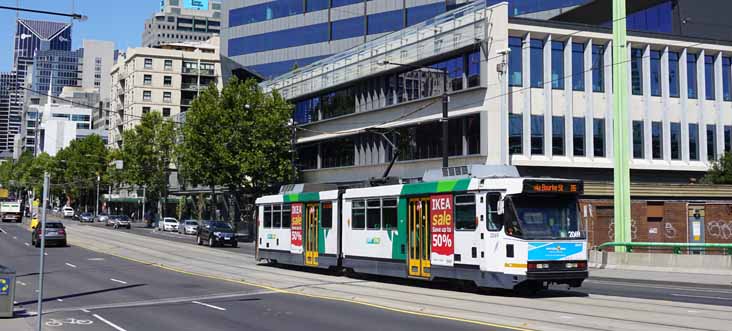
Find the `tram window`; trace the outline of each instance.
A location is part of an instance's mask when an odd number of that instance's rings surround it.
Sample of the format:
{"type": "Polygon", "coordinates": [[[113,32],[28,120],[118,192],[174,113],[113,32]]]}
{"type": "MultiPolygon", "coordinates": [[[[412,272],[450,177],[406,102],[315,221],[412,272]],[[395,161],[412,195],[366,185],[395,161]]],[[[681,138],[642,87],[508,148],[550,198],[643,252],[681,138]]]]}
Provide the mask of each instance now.
{"type": "Polygon", "coordinates": [[[352,229],[365,229],[365,211],[366,213],[365,204],[365,200],[354,200],[352,210],[352,223],[351,225],[352,229]]]}
{"type": "Polygon", "coordinates": [[[282,228],[290,228],[291,224],[291,206],[289,205],[283,205],[282,212],[282,228]]]}
{"type": "Polygon", "coordinates": [[[489,194],[487,197],[487,210],[486,214],[487,220],[486,224],[487,230],[492,231],[499,231],[502,227],[502,220],[501,215],[498,214],[498,202],[500,199],[500,195],[496,194],[489,194]]]}
{"type": "Polygon", "coordinates": [[[274,205],[273,204],[272,215],[272,227],[275,228],[281,228],[282,208],[282,206],[278,204],[274,205]]]}
{"type": "Polygon", "coordinates": [[[384,199],[382,202],[382,220],[384,230],[397,229],[397,199],[384,199]]]}
{"type": "Polygon", "coordinates": [[[476,210],[475,195],[456,195],[454,199],[455,209],[455,229],[459,231],[471,231],[476,229],[476,210]]]}
{"type": "Polygon", "coordinates": [[[331,202],[326,202],[328,203],[322,203],[321,206],[321,226],[324,228],[332,228],[333,212],[333,206],[331,202]]]}
{"type": "Polygon", "coordinates": [[[263,227],[266,228],[271,228],[272,226],[272,206],[270,205],[265,205],[264,208],[263,223],[263,227]]]}
{"type": "Polygon", "coordinates": [[[379,230],[381,227],[381,217],[380,213],[381,205],[381,199],[373,199],[367,201],[367,207],[366,222],[368,230],[379,230]]]}

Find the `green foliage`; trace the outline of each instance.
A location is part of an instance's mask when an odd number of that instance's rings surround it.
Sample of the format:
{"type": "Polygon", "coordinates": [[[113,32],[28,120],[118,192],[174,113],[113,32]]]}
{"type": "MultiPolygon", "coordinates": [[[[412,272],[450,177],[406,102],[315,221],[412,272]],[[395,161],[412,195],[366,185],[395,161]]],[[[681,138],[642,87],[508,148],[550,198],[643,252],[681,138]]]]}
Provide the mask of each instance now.
{"type": "Polygon", "coordinates": [[[721,158],[713,163],[712,167],[705,176],[702,181],[703,183],[712,184],[732,184],[732,153],[726,152],[721,158]]]}
{"type": "MultiPolygon", "coordinates": [[[[167,173],[174,162],[174,149],[176,138],[174,123],[166,119],[158,112],[149,112],[143,116],[140,123],[132,129],[123,132],[123,143],[121,154],[124,165],[124,170],[119,178],[121,182],[134,185],[147,187],[147,196],[150,201],[157,201],[165,192],[167,184],[167,173]]],[[[113,175],[116,170],[109,170],[113,175]]]]}
{"type": "Polygon", "coordinates": [[[182,174],[190,184],[223,185],[236,192],[255,194],[263,193],[274,183],[282,183],[291,180],[292,166],[290,159],[290,132],[288,122],[292,114],[292,106],[276,92],[265,94],[258,86],[254,80],[240,81],[233,78],[220,92],[214,87],[207,89],[195,100],[183,126],[183,141],[178,150],[182,174]]]}
{"type": "Polygon", "coordinates": [[[51,182],[56,187],[60,187],[67,196],[71,199],[84,195],[88,198],[95,193],[97,178],[106,172],[107,168],[108,153],[105,145],[102,139],[97,135],[92,135],[82,139],[72,141],[69,146],[59,151],[55,158],[55,167],[53,167],[51,175],[51,182]]]}

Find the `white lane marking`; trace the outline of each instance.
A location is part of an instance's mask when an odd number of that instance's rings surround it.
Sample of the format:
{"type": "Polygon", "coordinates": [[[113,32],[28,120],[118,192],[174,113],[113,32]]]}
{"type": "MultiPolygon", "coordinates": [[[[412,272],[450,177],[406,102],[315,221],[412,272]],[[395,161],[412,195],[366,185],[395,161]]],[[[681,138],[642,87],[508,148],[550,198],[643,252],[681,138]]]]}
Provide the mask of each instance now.
{"type": "Polygon", "coordinates": [[[63,302],[63,300],[59,298],[57,298],[58,303],[59,302],[63,302]]]}
{"type": "Polygon", "coordinates": [[[27,246],[30,246],[30,244],[28,243],[23,243],[27,246]]]}
{"type": "Polygon", "coordinates": [[[673,296],[680,297],[699,298],[706,299],[712,299],[719,300],[732,301],[732,298],[726,297],[705,296],[688,295],[682,294],[676,294],[672,293],[671,295],[673,296]]]}
{"type": "Polygon", "coordinates": [[[224,308],[216,306],[201,302],[197,301],[192,301],[192,303],[204,306],[218,310],[222,311],[226,311],[226,308],[224,308]]]}
{"type": "Polygon", "coordinates": [[[17,283],[23,286],[27,286],[27,284],[21,281],[17,280],[16,279],[16,283],[17,283]]]}
{"type": "Polygon", "coordinates": [[[93,261],[102,261],[105,259],[103,258],[90,258],[86,260],[93,261]]]}
{"type": "Polygon", "coordinates": [[[13,239],[17,240],[17,236],[13,236],[13,239]]]}
{"type": "Polygon", "coordinates": [[[0,228],[0,232],[4,233],[2,234],[7,234],[7,232],[2,228],[0,228]]]}
{"type": "Polygon", "coordinates": [[[77,268],[77,266],[73,264],[69,263],[65,263],[66,265],[72,268],[77,268]]]}
{"type": "Polygon", "coordinates": [[[115,282],[123,284],[127,284],[127,282],[119,280],[112,278],[110,278],[110,280],[115,282]]]}
{"type": "Polygon", "coordinates": [[[82,307],[81,311],[87,313],[91,312],[90,311],[86,309],[83,309],[82,307]]]}
{"type": "Polygon", "coordinates": [[[96,314],[93,314],[94,317],[108,325],[118,331],[126,331],[126,330],[111,322],[96,314]]]}

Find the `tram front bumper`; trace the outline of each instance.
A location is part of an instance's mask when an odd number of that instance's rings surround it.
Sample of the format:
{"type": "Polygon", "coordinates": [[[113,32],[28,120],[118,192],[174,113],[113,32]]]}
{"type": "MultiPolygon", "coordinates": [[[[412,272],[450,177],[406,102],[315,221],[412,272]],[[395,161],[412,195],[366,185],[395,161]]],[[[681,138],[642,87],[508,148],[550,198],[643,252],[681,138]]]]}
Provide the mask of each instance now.
{"type": "Polygon", "coordinates": [[[528,280],[553,281],[568,280],[583,280],[588,278],[589,274],[588,270],[581,270],[577,271],[527,271],[526,278],[528,280]]]}

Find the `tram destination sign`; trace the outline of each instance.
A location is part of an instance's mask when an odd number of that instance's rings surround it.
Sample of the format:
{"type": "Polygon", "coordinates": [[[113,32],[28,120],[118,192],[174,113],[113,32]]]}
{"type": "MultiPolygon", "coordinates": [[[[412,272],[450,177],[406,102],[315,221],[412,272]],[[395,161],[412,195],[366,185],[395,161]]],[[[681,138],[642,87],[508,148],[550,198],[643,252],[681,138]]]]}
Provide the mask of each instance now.
{"type": "Polygon", "coordinates": [[[431,248],[431,253],[430,260],[433,265],[453,266],[454,262],[454,226],[453,203],[453,196],[449,194],[445,195],[434,195],[430,197],[430,212],[431,248]]]}
{"type": "Polygon", "coordinates": [[[542,181],[528,180],[524,182],[524,193],[549,193],[572,194],[582,194],[584,190],[583,183],[582,181],[542,181]]]}

